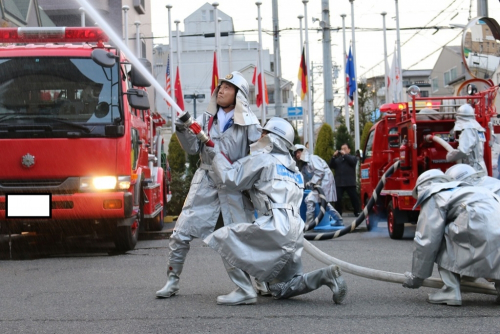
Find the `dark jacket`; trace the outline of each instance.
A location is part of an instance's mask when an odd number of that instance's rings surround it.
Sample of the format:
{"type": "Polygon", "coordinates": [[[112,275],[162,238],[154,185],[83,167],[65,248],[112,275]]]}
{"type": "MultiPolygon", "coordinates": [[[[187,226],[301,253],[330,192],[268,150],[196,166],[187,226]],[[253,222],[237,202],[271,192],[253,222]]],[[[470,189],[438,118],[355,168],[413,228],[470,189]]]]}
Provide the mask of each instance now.
{"type": "Polygon", "coordinates": [[[339,154],[337,157],[332,157],[329,163],[329,167],[335,170],[335,179],[336,187],[343,187],[356,186],[356,167],[358,159],[356,156],[348,154],[342,155],[339,154]]]}

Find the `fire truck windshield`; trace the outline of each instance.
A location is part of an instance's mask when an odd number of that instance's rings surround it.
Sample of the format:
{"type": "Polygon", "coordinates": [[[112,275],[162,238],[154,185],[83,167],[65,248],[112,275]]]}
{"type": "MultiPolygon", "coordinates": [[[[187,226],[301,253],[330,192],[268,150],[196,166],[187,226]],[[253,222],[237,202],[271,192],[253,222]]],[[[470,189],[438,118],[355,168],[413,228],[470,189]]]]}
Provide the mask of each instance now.
{"type": "Polygon", "coordinates": [[[17,137],[44,137],[87,136],[105,136],[105,125],[113,124],[117,119],[121,119],[118,98],[118,65],[111,68],[103,68],[89,58],[51,57],[18,57],[7,59],[0,59],[0,123],[0,138],[17,137]]]}

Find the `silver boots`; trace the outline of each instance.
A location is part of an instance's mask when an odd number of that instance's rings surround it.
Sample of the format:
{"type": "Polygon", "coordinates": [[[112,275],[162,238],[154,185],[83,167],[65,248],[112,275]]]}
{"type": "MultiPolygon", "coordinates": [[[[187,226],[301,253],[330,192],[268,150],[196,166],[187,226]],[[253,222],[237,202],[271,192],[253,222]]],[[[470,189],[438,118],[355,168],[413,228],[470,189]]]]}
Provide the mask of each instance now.
{"type": "Polygon", "coordinates": [[[179,277],[182,271],[183,267],[183,263],[173,263],[168,266],[167,274],[168,280],[164,287],[156,292],[156,296],[159,298],[168,298],[176,294],[179,290],[179,277]]]}
{"type": "Polygon", "coordinates": [[[460,276],[443,268],[438,266],[438,270],[444,285],[439,291],[428,296],[428,302],[435,304],[444,304],[457,306],[461,306],[462,304],[460,286],[460,276]]]}
{"type": "Polygon", "coordinates": [[[269,286],[267,282],[262,282],[256,279],[255,280],[255,289],[256,293],[261,295],[262,296],[270,296],[272,295],[269,289],[269,286]]]}
{"type": "Polygon", "coordinates": [[[230,278],[237,286],[235,290],[230,293],[226,295],[222,295],[217,297],[217,304],[224,305],[242,305],[255,304],[257,300],[257,294],[254,289],[249,275],[245,272],[240,269],[234,267],[229,264],[224,260],[223,261],[227,272],[230,278]]]}
{"type": "Polygon", "coordinates": [[[347,286],[341,274],[341,269],[337,266],[333,265],[300,276],[296,276],[289,281],[270,285],[269,287],[275,299],[284,299],[303,294],[313,291],[326,284],[333,292],[333,300],[336,304],[340,304],[344,300],[347,293],[347,286]]]}

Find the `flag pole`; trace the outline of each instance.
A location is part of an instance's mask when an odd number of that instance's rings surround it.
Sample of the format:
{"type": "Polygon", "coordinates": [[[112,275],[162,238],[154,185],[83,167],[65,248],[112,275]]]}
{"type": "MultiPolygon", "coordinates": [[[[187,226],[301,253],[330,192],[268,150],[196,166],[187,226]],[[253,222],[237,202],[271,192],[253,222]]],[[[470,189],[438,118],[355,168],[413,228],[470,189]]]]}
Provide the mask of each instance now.
{"type": "Polygon", "coordinates": [[[349,109],[348,100],[349,98],[347,88],[348,87],[347,82],[347,75],[346,71],[347,65],[346,39],[345,32],[345,20],[346,14],[341,14],[342,19],[343,35],[343,39],[344,71],[344,88],[345,86],[344,93],[345,97],[344,114],[345,123],[347,130],[348,133],[350,133],[349,109]]]}
{"type": "Polygon", "coordinates": [[[398,0],[395,0],[396,11],[397,39],[397,51],[398,59],[397,57],[400,75],[400,79],[399,81],[397,90],[398,94],[397,98],[398,98],[397,102],[402,102],[402,89],[403,73],[401,55],[400,31],[399,22],[399,20],[398,0]]]}
{"type": "Polygon", "coordinates": [[[385,103],[389,103],[388,79],[389,72],[388,68],[387,55],[386,33],[386,24],[385,17],[387,13],[385,11],[381,13],[381,14],[383,18],[383,29],[384,45],[384,49],[385,69],[385,81],[384,79],[385,85],[385,103]]]}
{"type": "MultiPolygon", "coordinates": [[[[306,127],[307,121],[307,113],[303,111],[302,127],[303,137],[303,143],[305,144],[307,141],[307,125],[306,127]]],[[[300,55],[302,58],[303,49],[304,47],[303,42],[302,19],[305,17],[302,15],[298,15],[297,18],[299,19],[300,29],[299,27],[300,37],[300,55]]],[[[303,106],[301,102],[302,108],[303,106]]]]}
{"type": "Polygon", "coordinates": [[[358,95],[357,82],[358,84],[357,73],[357,65],[356,67],[357,60],[355,44],[355,36],[354,13],[354,0],[349,0],[351,3],[351,11],[352,41],[352,49],[354,69],[356,86],[356,90],[354,93],[354,118],[355,146],[355,150],[359,150],[360,148],[359,122],[359,112],[358,95]]]}
{"type": "MultiPolygon", "coordinates": [[[[309,150],[312,155],[314,151],[314,119],[312,109],[311,92],[311,88],[307,87],[308,118],[309,138],[309,150]]],[[[305,35],[306,59],[306,64],[305,64],[307,71],[307,75],[310,76],[309,65],[310,58],[309,55],[309,42],[308,35],[307,6],[308,0],[303,0],[304,8],[305,35]]],[[[307,82],[309,86],[309,77],[307,82]]]]}
{"type": "MultiPolygon", "coordinates": [[[[172,5],[169,4],[165,6],[168,10],[168,15],[169,47],[169,58],[170,64],[167,65],[171,68],[169,68],[170,76],[170,92],[166,92],[169,93],[173,98],[174,94],[174,87],[175,81],[172,80],[173,76],[172,66],[173,60],[172,35],[171,22],[171,11],[172,5]]],[[[175,133],[175,123],[176,113],[173,107],[169,105],[168,109],[169,108],[171,112],[171,119],[172,133],[175,133]]]]}
{"type": "Polygon", "coordinates": [[[260,85],[263,90],[258,92],[260,93],[262,102],[261,107],[261,125],[264,126],[266,122],[266,103],[265,98],[264,75],[263,56],[262,43],[262,39],[261,20],[260,7],[262,3],[260,0],[255,3],[258,9],[258,29],[259,47],[258,51],[259,55],[260,69],[259,68],[261,78],[260,79],[260,85]]]}
{"type": "Polygon", "coordinates": [[[219,45],[220,41],[219,42],[220,35],[219,31],[218,12],[218,8],[217,8],[219,4],[218,2],[214,2],[212,5],[214,8],[214,13],[215,33],[215,48],[217,52],[217,63],[218,71],[220,71],[220,58],[221,58],[219,45]]]}

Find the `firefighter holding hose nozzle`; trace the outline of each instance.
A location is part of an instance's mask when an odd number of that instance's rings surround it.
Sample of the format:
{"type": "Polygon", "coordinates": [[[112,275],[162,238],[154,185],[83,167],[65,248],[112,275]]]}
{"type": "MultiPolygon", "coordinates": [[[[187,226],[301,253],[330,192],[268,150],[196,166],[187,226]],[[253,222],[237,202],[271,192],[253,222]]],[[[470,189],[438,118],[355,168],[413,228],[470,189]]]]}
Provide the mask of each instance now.
{"type": "Polygon", "coordinates": [[[454,127],[452,131],[458,139],[459,144],[457,149],[455,149],[447,153],[446,160],[450,162],[460,160],[464,163],[468,164],[478,171],[483,171],[485,176],[487,173],[486,165],[484,161],[484,145],[486,141],[485,130],[476,120],[474,109],[470,104],[463,104],[458,110],[456,114],[456,119],[454,127]]]}
{"type": "MultiPolygon", "coordinates": [[[[156,292],[157,298],[167,298],[179,293],[179,280],[190,245],[190,241],[194,238],[206,238],[213,230],[221,213],[225,225],[238,222],[251,220],[254,212],[252,205],[246,197],[239,191],[222,187],[216,181],[212,167],[212,157],[207,152],[208,145],[194,133],[188,130],[194,122],[184,119],[176,120],[177,136],[182,147],[189,154],[199,154],[201,162],[192,180],[189,192],[170,239],[167,272],[167,282],[163,288],[156,292]]],[[[260,139],[262,129],[257,118],[249,107],[249,87],[247,82],[240,73],[235,71],[220,80],[219,84],[212,95],[206,112],[198,117],[196,121],[214,144],[216,150],[224,153],[230,161],[235,161],[249,154],[250,144],[260,139]]]]}
{"type": "MultiPolygon", "coordinates": [[[[419,288],[422,284],[423,280],[431,276],[435,262],[438,266],[438,270],[444,285],[437,293],[429,294],[428,303],[462,306],[460,286],[460,275],[471,277],[483,277],[495,282],[495,288],[500,296],[500,226],[497,221],[497,216],[500,211],[500,205],[499,198],[489,190],[481,187],[474,187],[462,181],[455,181],[437,168],[423,173],[418,177],[412,196],[417,199],[416,208],[419,204],[421,208],[415,233],[412,271],[405,273],[407,279],[403,286],[414,289],[419,288]]],[[[500,297],[497,296],[497,303],[500,303],[500,297]]]]}

